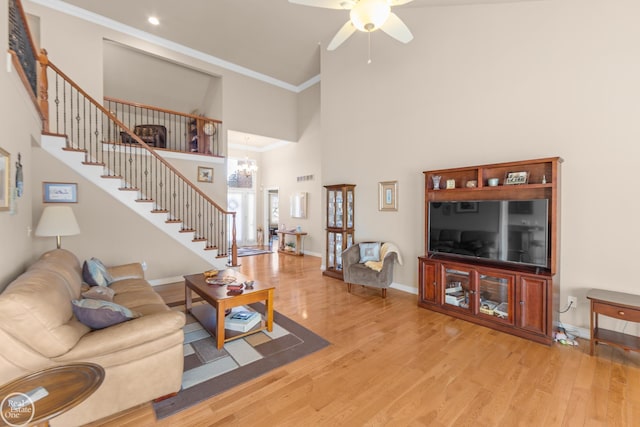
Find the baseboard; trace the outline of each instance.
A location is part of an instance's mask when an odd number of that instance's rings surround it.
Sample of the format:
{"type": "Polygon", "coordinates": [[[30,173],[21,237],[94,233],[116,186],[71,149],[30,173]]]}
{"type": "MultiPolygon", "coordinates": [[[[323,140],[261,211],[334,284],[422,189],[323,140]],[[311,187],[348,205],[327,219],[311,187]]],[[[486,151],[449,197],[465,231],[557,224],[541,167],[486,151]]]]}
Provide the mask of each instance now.
{"type": "Polygon", "coordinates": [[[177,276],[175,277],[171,277],[158,279],[148,280],[148,281],[151,285],[152,286],[157,286],[174,283],[179,282],[183,282],[185,277],[181,276],[177,276]]]}
{"type": "Polygon", "coordinates": [[[559,326],[562,326],[565,330],[567,334],[573,335],[578,337],[581,338],[589,340],[590,338],[590,333],[589,329],[584,328],[575,326],[562,322],[559,326]]]}
{"type": "Polygon", "coordinates": [[[399,290],[408,293],[416,295],[418,294],[418,289],[415,287],[413,287],[406,285],[394,282],[390,285],[391,288],[399,290]]]}

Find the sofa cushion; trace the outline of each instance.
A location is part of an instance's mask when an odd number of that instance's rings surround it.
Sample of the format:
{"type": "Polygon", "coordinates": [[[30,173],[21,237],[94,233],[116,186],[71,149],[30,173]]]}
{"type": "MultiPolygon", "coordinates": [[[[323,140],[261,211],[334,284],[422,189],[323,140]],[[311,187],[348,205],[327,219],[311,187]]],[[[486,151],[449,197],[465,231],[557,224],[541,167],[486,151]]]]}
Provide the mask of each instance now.
{"type": "Polygon", "coordinates": [[[360,255],[360,263],[364,263],[368,261],[380,261],[380,245],[379,241],[374,243],[359,243],[360,255]]]}
{"type": "Polygon", "coordinates": [[[102,286],[95,286],[82,293],[82,297],[88,299],[94,299],[112,302],[115,294],[114,290],[108,287],[102,286]]]}
{"type": "Polygon", "coordinates": [[[95,258],[91,258],[91,259],[84,262],[82,272],[83,280],[91,286],[108,286],[113,280],[103,263],[99,259],[95,258]]]}
{"type": "Polygon", "coordinates": [[[37,262],[28,267],[27,271],[40,270],[45,270],[49,275],[54,274],[61,276],[64,280],[69,292],[70,299],[76,299],[80,297],[82,282],[82,274],[80,261],[74,254],[64,249],[54,249],[43,254],[37,262]]]}
{"type": "Polygon", "coordinates": [[[139,317],[141,315],[125,307],[115,303],[107,301],[92,299],[72,300],[72,306],[73,312],[80,322],[93,329],[101,329],[139,317]]]}
{"type": "Polygon", "coordinates": [[[84,334],[88,333],[90,329],[76,321],[73,317],[68,290],[65,282],[59,274],[52,275],[41,269],[31,269],[12,282],[0,296],[0,328],[17,340],[23,343],[46,357],[56,357],[69,351],[84,334]]]}

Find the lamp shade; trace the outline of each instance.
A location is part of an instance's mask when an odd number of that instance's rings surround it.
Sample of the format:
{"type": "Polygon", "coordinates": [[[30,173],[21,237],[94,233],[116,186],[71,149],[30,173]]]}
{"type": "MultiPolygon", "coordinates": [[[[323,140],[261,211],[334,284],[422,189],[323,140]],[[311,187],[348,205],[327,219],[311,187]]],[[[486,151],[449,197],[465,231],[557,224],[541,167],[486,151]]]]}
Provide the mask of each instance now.
{"type": "Polygon", "coordinates": [[[76,235],[80,233],[79,227],[72,209],[68,206],[47,206],[44,210],[36,229],[35,235],[44,237],[53,236],[57,237],[58,245],[58,249],[60,246],[60,236],[65,236],[76,235]]]}

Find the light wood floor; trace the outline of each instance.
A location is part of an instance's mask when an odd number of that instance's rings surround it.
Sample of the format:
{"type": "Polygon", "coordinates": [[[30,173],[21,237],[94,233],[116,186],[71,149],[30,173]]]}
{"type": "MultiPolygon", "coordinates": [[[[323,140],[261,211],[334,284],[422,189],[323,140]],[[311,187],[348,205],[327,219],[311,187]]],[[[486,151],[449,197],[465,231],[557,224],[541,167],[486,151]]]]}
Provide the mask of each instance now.
{"type": "MultiPolygon", "coordinates": [[[[357,286],[352,294],[347,294],[345,283],[321,275],[319,258],[271,254],[241,258],[242,272],[258,280],[276,284],[275,309],[331,341],[329,347],[158,422],[149,403],[97,425],[112,426],[328,426],[449,426],[584,426],[640,426],[640,355],[600,346],[596,357],[589,356],[586,339],[577,347],[557,345],[548,347],[416,307],[417,296],[390,289],[386,301],[378,291],[357,286]]],[[[167,285],[160,291],[166,299],[182,299],[183,288],[179,285],[167,285]]]]}

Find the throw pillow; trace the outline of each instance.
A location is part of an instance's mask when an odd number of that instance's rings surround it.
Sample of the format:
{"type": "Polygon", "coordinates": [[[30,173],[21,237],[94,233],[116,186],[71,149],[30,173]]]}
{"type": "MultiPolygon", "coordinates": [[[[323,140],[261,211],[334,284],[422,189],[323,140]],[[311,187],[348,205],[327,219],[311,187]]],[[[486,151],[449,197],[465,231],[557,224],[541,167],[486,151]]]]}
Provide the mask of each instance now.
{"type": "Polygon", "coordinates": [[[82,293],[83,298],[90,299],[94,299],[106,301],[112,301],[115,294],[114,290],[108,287],[104,286],[94,286],[87,291],[82,293]]]}
{"type": "Polygon", "coordinates": [[[98,258],[92,258],[84,262],[83,267],[82,276],[83,274],[83,280],[91,286],[107,286],[114,280],[107,271],[107,269],[104,265],[98,258]]]}
{"type": "Polygon", "coordinates": [[[133,311],[125,307],[112,302],[93,299],[72,300],[72,305],[73,313],[80,322],[93,329],[101,329],[142,316],[141,314],[133,311]]]}
{"type": "Polygon", "coordinates": [[[360,255],[360,263],[364,263],[368,261],[380,261],[380,245],[379,241],[374,243],[359,243],[360,255]]]}

